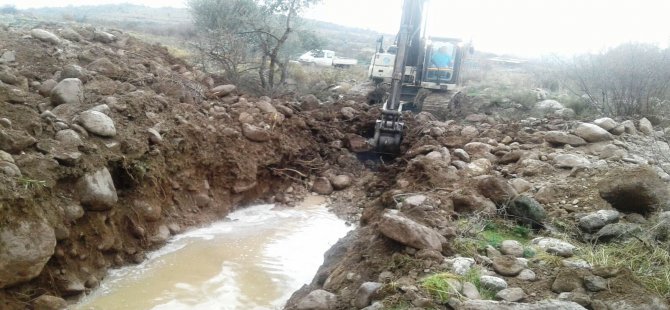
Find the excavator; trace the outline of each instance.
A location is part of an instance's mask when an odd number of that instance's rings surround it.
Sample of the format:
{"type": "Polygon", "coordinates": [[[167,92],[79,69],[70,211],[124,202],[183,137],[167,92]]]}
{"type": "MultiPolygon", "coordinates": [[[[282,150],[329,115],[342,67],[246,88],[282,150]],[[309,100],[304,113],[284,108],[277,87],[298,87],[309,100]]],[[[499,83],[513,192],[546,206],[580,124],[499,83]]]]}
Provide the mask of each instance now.
{"type": "MultiPolygon", "coordinates": [[[[430,37],[425,36],[425,5],[428,0],[404,0],[402,13],[400,30],[396,39],[396,45],[391,47],[395,53],[393,69],[390,80],[390,85],[388,97],[382,107],[382,114],[375,124],[375,132],[373,137],[369,142],[378,153],[393,154],[399,153],[403,135],[404,123],[402,119],[402,111],[409,110],[416,112],[426,111],[438,116],[447,109],[459,81],[460,70],[466,51],[472,53],[472,47],[458,39],[430,37]],[[448,65],[437,65],[435,59],[435,53],[447,53],[448,65]]],[[[371,79],[380,79],[376,74],[373,61],[370,71],[371,79]]],[[[389,54],[380,50],[378,54],[382,53],[389,54]]]]}

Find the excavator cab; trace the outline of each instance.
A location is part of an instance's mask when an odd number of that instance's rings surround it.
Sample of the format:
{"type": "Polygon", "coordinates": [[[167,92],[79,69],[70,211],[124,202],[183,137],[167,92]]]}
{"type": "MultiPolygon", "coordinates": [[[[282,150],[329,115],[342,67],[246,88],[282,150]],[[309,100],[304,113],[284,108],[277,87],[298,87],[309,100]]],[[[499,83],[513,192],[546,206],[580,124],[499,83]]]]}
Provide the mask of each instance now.
{"type": "Polygon", "coordinates": [[[460,40],[456,39],[451,39],[431,38],[428,42],[426,46],[424,58],[423,69],[420,80],[420,87],[423,88],[439,90],[450,90],[454,89],[457,83],[458,73],[460,69],[461,59],[463,54],[460,40]]]}

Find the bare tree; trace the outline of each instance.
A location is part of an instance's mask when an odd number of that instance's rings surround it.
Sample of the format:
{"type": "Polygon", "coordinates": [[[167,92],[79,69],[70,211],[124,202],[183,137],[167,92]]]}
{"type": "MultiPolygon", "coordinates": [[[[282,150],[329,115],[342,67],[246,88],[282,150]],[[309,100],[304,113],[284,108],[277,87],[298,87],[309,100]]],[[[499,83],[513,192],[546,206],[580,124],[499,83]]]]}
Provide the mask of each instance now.
{"type": "Polygon", "coordinates": [[[208,43],[198,48],[217,61],[231,78],[239,78],[240,72],[257,69],[260,86],[265,92],[269,93],[286,80],[285,70],[289,59],[286,55],[287,43],[304,41],[291,41],[293,35],[303,33],[298,28],[300,11],[321,0],[190,0],[188,3],[197,27],[205,32],[208,43]]]}

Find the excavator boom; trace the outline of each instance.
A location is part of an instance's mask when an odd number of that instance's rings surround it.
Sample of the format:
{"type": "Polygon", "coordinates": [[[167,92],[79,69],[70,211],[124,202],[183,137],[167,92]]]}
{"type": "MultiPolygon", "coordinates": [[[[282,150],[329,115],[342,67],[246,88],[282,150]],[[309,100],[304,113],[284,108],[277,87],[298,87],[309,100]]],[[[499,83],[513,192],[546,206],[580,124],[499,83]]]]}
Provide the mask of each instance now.
{"type": "Polygon", "coordinates": [[[416,34],[420,33],[425,0],[404,0],[402,14],[400,30],[398,35],[397,44],[397,53],[395,59],[391,83],[390,94],[383,106],[381,118],[375,122],[375,134],[370,143],[374,146],[377,152],[395,154],[399,153],[403,135],[402,109],[401,94],[403,79],[405,75],[405,68],[410,48],[413,38],[420,37],[416,34]]]}

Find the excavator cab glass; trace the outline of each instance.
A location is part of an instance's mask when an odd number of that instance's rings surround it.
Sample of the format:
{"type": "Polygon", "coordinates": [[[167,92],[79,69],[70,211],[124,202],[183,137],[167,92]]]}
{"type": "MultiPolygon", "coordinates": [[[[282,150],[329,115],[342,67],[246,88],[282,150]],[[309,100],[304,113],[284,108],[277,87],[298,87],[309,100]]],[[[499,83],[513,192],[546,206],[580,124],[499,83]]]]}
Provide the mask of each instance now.
{"type": "Polygon", "coordinates": [[[456,49],[456,45],[450,42],[434,42],[426,48],[425,63],[425,72],[423,80],[425,82],[430,82],[440,84],[450,83],[452,79],[456,49]]]}

